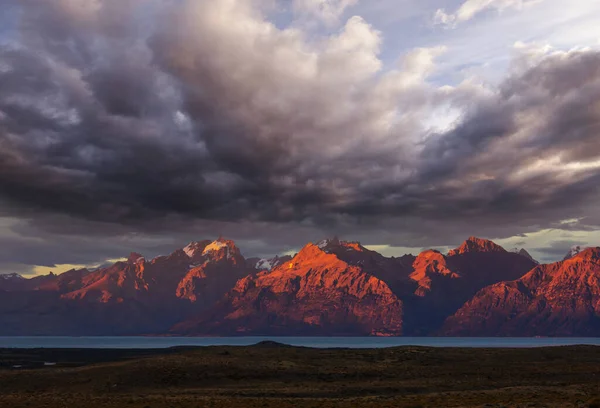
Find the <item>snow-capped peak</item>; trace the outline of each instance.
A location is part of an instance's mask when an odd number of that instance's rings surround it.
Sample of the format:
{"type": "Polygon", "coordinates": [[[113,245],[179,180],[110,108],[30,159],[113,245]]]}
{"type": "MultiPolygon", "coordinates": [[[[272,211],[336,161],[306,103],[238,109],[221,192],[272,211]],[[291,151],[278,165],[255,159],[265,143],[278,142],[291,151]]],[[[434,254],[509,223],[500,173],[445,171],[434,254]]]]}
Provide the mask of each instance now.
{"type": "Polygon", "coordinates": [[[566,260],[572,258],[577,255],[581,252],[588,248],[584,247],[583,247],[579,245],[573,245],[570,250],[563,259],[564,260],[566,260]]]}
{"type": "Polygon", "coordinates": [[[184,246],[183,250],[187,256],[191,258],[195,257],[198,253],[204,253],[200,251],[202,251],[206,248],[207,241],[199,242],[195,241],[190,243],[185,247],[184,246]]]}
{"type": "Polygon", "coordinates": [[[193,256],[195,251],[194,247],[194,243],[191,243],[184,247],[183,250],[189,257],[192,257],[193,256]]]}
{"type": "Polygon", "coordinates": [[[0,279],[8,280],[12,279],[16,279],[20,280],[25,279],[24,277],[19,274],[15,273],[11,273],[9,274],[0,274],[0,279]]]}
{"type": "Polygon", "coordinates": [[[329,240],[327,239],[323,239],[325,240],[320,241],[317,243],[317,247],[319,247],[321,249],[325,248],[329,243],[329,240]]]}
{"type": "Polygon", "coordinates": [[[266,270],[270,271],[278,267],[282,264],[291,260],[293,256],[287,255],[282,256],[276,256],[272,258],[268,259],[264,258],[256,262],[255,267],[258,270],[266,270]]]}
{"type": "Polygon", "coordinates": [[[336,237],[335,237],[331,239],[324,239],[320,241],[315,245],[321,249],[323,249],[331,245],[338,245],[340,244],[340,240],[336,237]]]}
{"type": "Polygon", "coordinates": [[[203,255],[205,255],[208,253],[222,249],[227,247],[227,243],[217,240],[208,245],[204,248],[203,255]]]}
{"type": "Polygon", "coordinates": [[[255,268],[259,270],[267,270],[271,271],[272,267],[273,267],[269,259],[261,259],[256,263],[255,268]]]}

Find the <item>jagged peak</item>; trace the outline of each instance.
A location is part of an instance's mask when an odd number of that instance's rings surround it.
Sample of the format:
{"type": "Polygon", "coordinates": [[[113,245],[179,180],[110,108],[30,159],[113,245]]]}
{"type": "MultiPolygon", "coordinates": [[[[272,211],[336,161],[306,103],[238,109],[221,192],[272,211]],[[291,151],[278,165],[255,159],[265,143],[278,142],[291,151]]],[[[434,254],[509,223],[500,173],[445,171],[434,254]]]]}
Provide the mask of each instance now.
{"type": "Polygon", "coordinates": [[[233,241],[220,237],[220,238],[208,244],[202,252],[202,261],[219,261],[224,259],[231,260],[235,263],[241,262],[245,262],[240,251],[233,241]]]}
{"type": "Polygon", "coordinates": [[[306,244],[298,253],[294,258],[302,257],[307,256],[312,256],[317,255],[326,254],[325,250],[324,249],[326,246],[321,245],[323,241],[319,242],[315,244],[311,243],[306,244]]]}
{"type": "Polygon", "coordinates": [[[333,257],[337,259],[337,256],[328,252],[327,252],[325,248],[321,248],[318,244],[308,243],[293,257],[291,261],[286,262],[287,266],[286,269],[290,269],[290,265],[294,265],[300,263],[308,261],[312,261],[318,259],[322,257],[333,257]]]}
{"type": "Polygon", "coordinates": [[[576,245],[572,246],[568,253],[567,253],[563,259],[563,260],[567,260],[572,258],[576,256],[580,253],[586,250],[587,248],[583,246],[579,245],[576,245]]]}
{"type": "Polygon", "coordinates": [[[220,236],[217,240],[213,241],[204,247],[203,251],[203,255],[206,255],[208,253],[223,250],[225,249],[230,250],[238,250],[234,242],[235,241],[225,239],[220,236]]]}
{"type": "Polygon", "coordinates": [[[471,236],[457,248],[453,250],[449,251],[448,256],[452,256],[466,253],[477,252],[506,252],[506,250],[492,241],[487,239],[484,239],[473,236],[471,236]]]}
{"type": "Polygon", "coordinates": [[[332,237],[334,238],[327,238],[320,241],[315,244],[318,248],[323,249],[324,249],[331,246],[336,246],[340,244],[340,239],[336,236],[332,237]]]}
{"type": "Polygon", "coordinates": [[[193,241],[183,248],[183,250],[188,256],[188,257],[192,258],[199,254],[202,254],[206,246],[210,244],[210,240],[205,240],[201,241],[193,241]]]}
{"type": "Polygon", "coordinates": [[[143,259],[144,259],[143,255],[140,254],[136,252],[131,252],[128,257],[127,260],[129,263],[136,263],[138,260],[143,259]]]}
{"type": "Polygon", "coordinates": [[[414,263],[420,262],[428,260],[436,260],[445,261],[445,257],[442,253],[437,250],[431,249],[427,249],[429,250],[425,250],[418,254],[415,258],[414,263]]]}
{"type": "Polygon", "coordinates": [[[331,251],[335,249],[344,248],[349,251],[352,250],[362,252],[367,250],[363,247],[360,242],[356,241],[347,241],[341,240],[336,236],[330,239],[323,239],[314,245],[324,251],[329,253],[331,251]]]}
{"type": "Polygon", "coordinates": [[[416,257],[413,263],[413,271],[410,276],[411,280],[419,281],[426,278],[430,275],[447,275],[455,278],[460,276],[457,272],[453,271],[448,267],[446,257],[441,253],[439,251],[430,249],[422,252],[416,257]]]}
{"type": "MultiPolygon", "coordinates": [[[[188,256],[183,249],[179,248],[180,249],[177,249],[170,254],[166,256],[166,259],[184,259],[188,258],[188,256]]],[[[160,256],[156,258],[154,260],[159,259],[164,257],[160,256]]]]}
{"type": "MultiPolygon", "coordinates": [[[[353,255],[351,251],[369,251],[358,243],[348,242],[338,240],[338,245],[318,245],[325,241],[321,241],[315,244],[311,243],[304,246],[292,259],[281,264],[277,269],[282,267],[286,270],[290,269],[294,269],[297,265],[306,264],[333,265],[334,264],[339,265],[343,264],[349,266],[357,265],[356,263],[348,259],[345,255],[353,255]]],[[[326,240],[331,244],[331,240],[326,240]]]]}
{"type": "Polygon", "coordinates": [[[275,268],[286,262],[289,262],[293,257],[289,255],[285,255],[279,256],[277,255],[271,258],[263,258],[256,261],[254,265],[255,269],[260,270],[266,270],[270,271],[275,268]]]}
{"type": "Polygon", "coordinates": [[[580,251],[568,260],[579,261],[585,261],[600,262],[600,247],[589,247],[580,251]]]}

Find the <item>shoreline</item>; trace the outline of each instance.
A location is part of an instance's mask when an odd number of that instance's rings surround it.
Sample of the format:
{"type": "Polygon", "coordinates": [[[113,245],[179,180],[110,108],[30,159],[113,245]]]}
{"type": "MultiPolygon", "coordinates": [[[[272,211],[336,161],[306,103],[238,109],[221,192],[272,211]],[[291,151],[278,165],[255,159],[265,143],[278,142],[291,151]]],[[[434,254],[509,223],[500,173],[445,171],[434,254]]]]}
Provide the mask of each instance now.
{"type": "Polygon", "coordinates": [[[586,337],[572,337],[568,338],[556,337],[533,338],[527,337],[498,337],[494,338],[484,337],[340,337],[252,336],[224,337],[161,337],[139,336],[80,336],[76,337],[68,336],[0,336],[0,348],[25,349],[45,348],[70,349],[75,348],[88,349],[167,349],[173,347],[234,347],[251,346],[264,341],[269,341],[299,347],[307,347],[323,349],[338,348],[359,349],[384,349],[396,347],[474,348],[523,348],[530,349],[543,347],[576,346],[600,346],[600,338],[586,337]]]}

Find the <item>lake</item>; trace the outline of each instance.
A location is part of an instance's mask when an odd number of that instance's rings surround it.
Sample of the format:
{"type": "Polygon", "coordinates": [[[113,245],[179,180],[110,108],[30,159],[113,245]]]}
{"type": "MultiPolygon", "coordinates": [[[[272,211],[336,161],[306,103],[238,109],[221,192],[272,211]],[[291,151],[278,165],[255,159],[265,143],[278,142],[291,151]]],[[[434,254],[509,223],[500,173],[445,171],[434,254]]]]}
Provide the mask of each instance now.
{"type": "Polygon", "coordinates": [[[380,348],[402,346],[489,348],[524,348],[554,346],[581,345],[593,345],[600,346],[600,338],[459,338],[437,337],[207,337],[47,337],[39,336],[37,337],[0,337],[0,348],[148,348],[166,348],[178,346],[243,346],[252,345],[262,341],[273,341],[289,345],[319,348],[380,348]]]}

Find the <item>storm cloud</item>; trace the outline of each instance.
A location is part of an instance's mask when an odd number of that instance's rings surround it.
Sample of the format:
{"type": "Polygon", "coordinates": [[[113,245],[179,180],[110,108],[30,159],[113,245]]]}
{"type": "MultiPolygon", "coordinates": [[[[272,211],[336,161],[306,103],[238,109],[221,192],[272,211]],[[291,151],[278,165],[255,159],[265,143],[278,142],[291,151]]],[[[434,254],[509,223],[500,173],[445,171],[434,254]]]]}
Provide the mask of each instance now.
{"type": "MultiPolygon", "coordinates": [[[[472,234],[503,237],[554,226],[565,218],[596,219],[600,180],[600,53],[593,49],[558,51],[518,46],[506,77],[494,85],[466,79],[451,85],[435,84],[436,58],[450,51],[440,47],[414,49],[406,53],[392,69],[385,69],[380,56],[384,35],[359,16],[351,17],[333,34],[314,37],[295,24],[283,29],[268,20],[272,2],[254,0],[184,1],[107,1],[61,0],[49,2],[3,0],[2,5],[14,11],[14,27],[0,48],[0,202],[2,214],[22,236],[61,237],[65,250],[46,245],[35,265],[64,262],[72,248],[81,248],[71,262],[86,263],[116,253],[125,243],[93,245],[94,238],[150,235],[169,237],[148,243],[127,239],[130,248],[160,252],[175,245],[174,240],[220,233],[244,240],[254,253],[284,249],[333,232],[372,243],[414,247],[447,245],[472,234]],[[443,126],[432,125],[442,112],[453,112],[443,126]]],[[[324,20],[336,20],[355,1],[332,2],[324,20]]],[[[3,254],[0,262],[22,263],[28,254],[3,254]]],[[[296,9],[312,14],[318,2],[297,2],[296,9]]]]}

